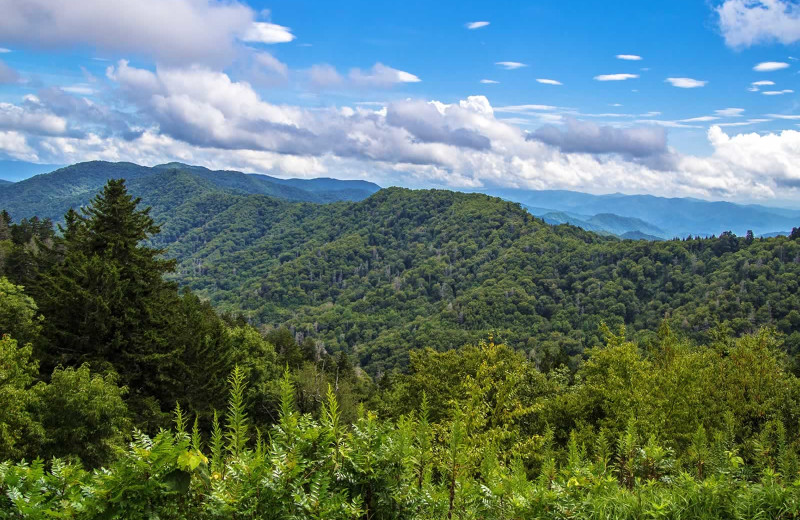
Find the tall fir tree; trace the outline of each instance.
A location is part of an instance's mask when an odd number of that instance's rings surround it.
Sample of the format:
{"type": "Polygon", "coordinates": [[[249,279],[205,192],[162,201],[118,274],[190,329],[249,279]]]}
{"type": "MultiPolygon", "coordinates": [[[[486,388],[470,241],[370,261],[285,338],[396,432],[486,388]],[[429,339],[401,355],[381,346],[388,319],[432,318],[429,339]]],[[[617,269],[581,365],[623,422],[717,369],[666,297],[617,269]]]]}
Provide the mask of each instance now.
{"type": "Polygon", "coordinates": [[[163,275],[174,270],[175,261],[162,258],[163,250],[149,247],[144,243],[160,230],[149,214],[149,208],[139,210],[140,199],[129,195],[124,180],[111,180],[80,214],[72,210],[67,213],[62,231],[63,260],[54,266],[43,276],[36,295],[43,314],[47,317],[45,332],[49,346],[43,357],[46,365],[75,366],[87,361],[99,369],[113,368],[121,377],[121,381],[130,387],[134,398],[137,393],[164,401],[169,400],[177,389],[176,368],[181,356],[181,347],[170,340],[177,316],[179,298],[175,284],[164,280],[163,275]]]}

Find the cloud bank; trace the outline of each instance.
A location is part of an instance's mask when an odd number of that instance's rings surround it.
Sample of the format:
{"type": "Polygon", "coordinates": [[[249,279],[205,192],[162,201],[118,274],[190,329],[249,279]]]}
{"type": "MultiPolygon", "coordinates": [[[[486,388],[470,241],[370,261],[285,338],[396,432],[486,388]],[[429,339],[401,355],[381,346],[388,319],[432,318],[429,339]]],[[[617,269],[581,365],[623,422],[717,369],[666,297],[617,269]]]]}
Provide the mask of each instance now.
{"type": "MultiPolygon", "coordinates": [[[[767,198],[800,190],[800,133],[790,130],[775,134],[726,134],[720,126],[712,126],[706,135],[713,152],[708,158],[679,154],[668,147],[668,127],[688,124],[622,117],[620,125],[593,124],[572,109],[540,104],[493,107],[485,96],[470,96],[454,104],[422,99],[405,99],[374,105],[307,107],[273,103],[261,96],[252,86],[206,66],[173,67],[165,65],[149,70],[120,61],[108,68],[107,77],[113,88],[105,97],[116,100],[112,106],[89,100],[81,95],[54,88],[44,89],[20,103],[0,103],[0,153],[10,157],[41,162],[66,163],[95,159],[133,161],[149,165],[174,160],[210,166],[297,176],[335,175],[339,177],[370,178],[385,184],[436,185],[455,187],[503,186],[532,189],[561,188],[606,193],[615,191],[740,199],[767,198]],[[532,131],[523,130],[512,118],[533,124],[532,131]],[[497,114],[511,114],[507,120],[497,114]]],[[[741,116],[742,109],[724,108],[703,119],[741,116]]],[[[320,68],[314,73],[330,82],[332,77],[354,81],[329,69],[320,68]]],[[[362,71],[362,77],[381,76],[381,68],[362,71]]],[[[395,73],[388,73],[391,78],[402,79],[395,73]]]]}

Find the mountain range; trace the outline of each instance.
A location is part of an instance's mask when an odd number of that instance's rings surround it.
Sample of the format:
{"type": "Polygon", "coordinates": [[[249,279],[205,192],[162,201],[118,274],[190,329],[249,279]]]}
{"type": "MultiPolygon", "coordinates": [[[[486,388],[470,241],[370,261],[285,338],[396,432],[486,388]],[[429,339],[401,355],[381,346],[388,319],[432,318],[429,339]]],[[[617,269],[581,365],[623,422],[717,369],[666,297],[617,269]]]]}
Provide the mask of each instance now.
{"type": "MultiPolygon", "coordinates": [[[[719,321],[741,333],[763,324],[772,324],[791,335],[788,350],[800,350],[800,319],[797,292],[791,289],[800,268],[800,242],[784,237],[757,239],[722,235],[718,238],[675,241],[620,240],[606,232],[589,232],[572,225],[549,225],[521,204],[482,194],[437,190],[380,189],[372,183],[327,179],[287,180],[173,164],[147,168],[128,163],[92,163],[75,165],[0,188],[0,208],[8,208],[15,221],[33,214],[58,220],[65,210],[89,202],[108,177],[126,177],[129,192],[141,198],[162,230],[150,241],[178,262],[171,278],[211,302],[217,310],[242,316],[252,324],[268,327],[287,326],[296,337],[312,337],[329,352],[346,352],[374,376],[406,365],[410,349],[428,347],[443,351],[494,334],[548,366],[577,362],[585,348],[601,344],[600,322],[614,328],[624,324],[643,339],[665,319],[686,334],[698,339],[719,321]]],[[[629,238],[650,238],[655,229],[641,218],[588,212],[558,215],[551,211],[549,220],[583,218],[586,225],[620,232],[633,225],[643,230],[621,233],[629,238]]]]}
{"type": "MultiPolygon", "coordinates": [[[[543,190],[487,189],[483,193],[521,204],[527,211],[552,225],[569,224],[603,235],[611,235],[625,239],[659,240],[690,236],[713,236],[729,230],[742,236],[750,229],[757,236],[785,235],[800,224],[800,210],[723,202],[714,202],[688,198],[666,198],[647,195],[598,195],[562,190],[543,190]]],[[[146,190],[147,180],[164,171],[179,170],[212,187],[242,194],[260,194],[291,201],[322,203],[363,200],[382,188],[376,184],[360,180],[345,181],[329,178],[301,179],[285,179],[264,175],[225,170],[219,171],[175,162],[149,167],[134,164],[91,161],[72,165],[16,182],[0,181],[0,206],[17,218],[36,216],[59,220],[68,209],[85,205],[108,178],[124,178],[146,190]]],[[[0,162],[0,177],[11,177],[16,171],[12,165],[0,162]]],[[[160,197],[154,197],[153,204],[160,205],[160,197]]]]}
{"type": "Polygon", "coordinates": [[[664,239],[690,236],[710,236],[729,231],[742,236],[750,229],[757,235],[787,234],[800,224],[800,210],[770,207],[758,205],[744,205],[721,201],[710,201],[688,198],[667,198],[648,195],[626,195],[622,194],[598,195],[562,190],[542,190],[538,191],[503,189],[489,189],[482,192],[522,204],[534,214],[548,220],[555,221],[562,220],[583,227],[588,223],[592,227],[618,235],[623,235],[627,232],[636,232],[664,239]],[[635,219],[639,221],[623,221],[613,218],[609,221],[608,214],[635,219]],[[566,215],[548,215],[552,213],[562,213],[566,215]]]}
{"type": "MultiPolygon", "coordinates": [[[[324,203],[351,200],[362,200],[381,188],[375,183],[357,180],[340,180],[328,178],[304,179],[281,179],[264,175],[253,175],[235,171],[215,171],[202,167],[176,163],[171,163],[148,167],[122,162],[116,163],[93,161],[71,165],[46,174],[41,174],[15,183],[0,185],[0,207],[4,208],[16,219],[35,216],[59,221],[69,208],[75,209],[86,204],[110,178],[124,178],[130,183],[144,185],[164,171],[181,171],[200,181],[206,181],[211,186],[234,193],[266,195],[292,201],[324,203]]],[[[160,201],[154,200],[154,204],[158,205],[160,201]]],[[[184,193],[187,197],[194,194],[184,193]]]]}

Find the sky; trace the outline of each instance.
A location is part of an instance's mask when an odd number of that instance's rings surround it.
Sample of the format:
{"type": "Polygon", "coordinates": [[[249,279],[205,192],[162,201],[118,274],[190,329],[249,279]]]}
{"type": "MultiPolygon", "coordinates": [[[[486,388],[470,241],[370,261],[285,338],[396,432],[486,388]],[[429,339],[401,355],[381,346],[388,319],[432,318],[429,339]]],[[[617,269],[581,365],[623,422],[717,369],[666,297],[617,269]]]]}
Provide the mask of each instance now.
{"type": "Polygon", "coordinates": [[[89,160],[129,161],[150,165],[173,161],[288,177],[329,177],[371,180],[379,184],[476,190],[498,187],[575,190],[592,193],[644,193],[800,207],[800,4],[793,0],[551,1],[437,2],[166,0],[0,0],[0,165],[15,161],[43,164],[67,164],[89,160]]]}

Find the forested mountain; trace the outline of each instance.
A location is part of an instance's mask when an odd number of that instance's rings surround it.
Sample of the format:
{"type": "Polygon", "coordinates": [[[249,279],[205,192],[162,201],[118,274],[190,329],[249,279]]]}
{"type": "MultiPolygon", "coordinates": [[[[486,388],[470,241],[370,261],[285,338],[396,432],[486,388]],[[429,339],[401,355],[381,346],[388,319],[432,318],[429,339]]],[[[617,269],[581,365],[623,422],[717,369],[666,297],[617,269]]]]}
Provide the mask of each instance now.
{"type": "Polygon", "coordinates": [[[750,229],[757,235],[781,232],[787,233],[795,226],[800,218],[800,210],[785,209],[754,205],[741,205],[722,201],[713,202],[688,198],[667,198],[648,195],[630,195],[620,194],[600,195],[560,190],[548,190],[534,191],[514,189],[489,189],[486,193],[536,208],[535,214],[540,215],[553,211],[585,215],[611,214],[640,219],[664,231],[663,235],[638,229],[643,232],[664,238],[718,235],[727,230],[743,236],[750,229]]]}
{"type": "MultiPolygon", "coordinates": [[[[761,239],[724,234],[717,238],[653,243],[606,238],[569,226],[550,227],[515,204],[483,195],[395,188],[383,190],[361,202],[326,205],[300,204],[266,197],[222,194],[207,190],[181,204],[170,202],[171,211],[156,242],[179,261],[175,280],[209,299],[221,310],[243,313],[253,324],[288,325],[295,334],[321,341],[330,352],[346,351],[373,375],[407,364],[407,350],[427,346],[439,349],[453,348],[496,331],[510,346],[525,351],[545,367],[578,358],[585,349],[600,343],[599,324],[626,325],[642,340],[664,319],[694,339],[703,339],[721,323],[741,334],[771,323],[788,334],[787,349],[793,352],[800,346],[800,323],[795,285],[800,274],[800,243],[786,237],[761,239]]],[[[174,189],[158,186],[154,193],[175,193],[174,189]]],[[[177,174],[168,181],[183,186],[177,174]]]]}
{"type": "Polygon", "coordinates": [[[14,184],[10,181],[0,179],[0,187],[8,186],[9,185],[14,184]]]}
{"type": "MultiPolygon", "coordinates": [[[[644,341],[665,317],[675,329],[700,342],[721,325],[741,334],[770,324],[787,334],[785,349],[794,354],[800,347],[800,304],[795,289],[800,273],[800,243],[786,237],[763,239],[726,233],[717,238],[682,240],[652,243],[604,237],[567,225],[553,227],[535,218],[517,204],[484,195],[432,190],[385,189],[364,200],[321,205],[252,194],[276,184],[259,176],[229,173],[220,176],[202,168],[168,165],[151,169],[118,164],[134,173],[128,188],[148,206],[161,231],[151,242],[177,261],[177,269],[169,278],[207,298],[221,311],[241,314],[256,326],[287,326],[297,338],[310,337],[330,353],[344,352],[374,376],[407,366],[409,350],[428,346],[440,350],[458,347],[494,331],[511,347],[525,352],[545,369],[566,362],[574,367],[586,349],[602,342],[598,324],[629,326],[631,336],[644,341]]],[[[85,179],[101,179],[103,163],[87,163],[85,179]]],[[[337,184],[324,179],[304,184],[324,194],[337,184]]],[[[293,186],[279,185],[284,190],[300,190],[293,186]]],[[[62,169],[54,177],[69,175],[62,169]]]]}
{"type": "Polygon", "coordinates": [[[226,190],[186,169],[166,168],[130,182],[109,181],[81,212],[67,211],[59,235],[48,220],[0,218],[0,461],[0,518],[132,518],[215,519],[240,517],[317,519],[516,518],[795,518],[800,510],[800,439],[796,427],[800,406],[798,370],[800,235],[762,239],[725,233],[718,238],[649,242],[603,237],[569,225],[549,226],[514,203],[483,195],[390,188],[357,202],[314,204],[226,190]],[[190,290],[179,291],[177,281],[212,299],[217,311],[190,290]],[[154,203],[149,209],[130,194],[135,190],[154,203]]]}
{"type": "MultiPolygon", "coordinates": [[[[0,208],[4,208],[16,219],[36,216],[56,221],[60,220],[68,209],[76,209],[88,203],[91,198],[109,179],[124,178],[130,182],[152,177],[168,171],[179,170],[190,174],[200,180],[206,181],[218,189],[232,192],[267,195],[290,200],[324,203],[341,200],[360,200],[381,189],[377,185],[363,181],[343,181],[332,179],[279,179],[263,175],[255,175],[232,171],[213,171],[206,168],[178,163],[170,163],[149,168],[131,163],[113,163],[101,161],[93,161],[73,165],[45,174],[38,175],[15,183],[0,193],[0,208]]],[[[154,200],[152,204],[160,203],[154,200]]]]}

